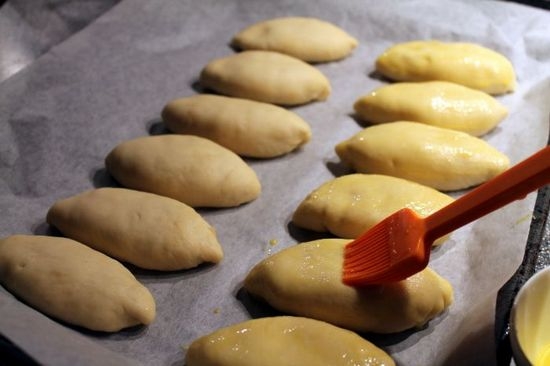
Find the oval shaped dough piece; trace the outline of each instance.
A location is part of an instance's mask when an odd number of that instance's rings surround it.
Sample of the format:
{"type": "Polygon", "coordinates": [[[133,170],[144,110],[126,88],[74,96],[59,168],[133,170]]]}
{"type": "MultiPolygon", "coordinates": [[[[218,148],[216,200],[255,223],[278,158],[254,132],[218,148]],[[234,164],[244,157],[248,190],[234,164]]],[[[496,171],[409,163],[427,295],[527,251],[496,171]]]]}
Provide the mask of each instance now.
{"type": "Polygon", "coordinates": [[[279,52],[295,57],[307,62],[321,62],[334,61],[347,57],[358,44],[357,40],[340,28],[328,22],[314,18],[302,17],[286,17],[263,21],[252,25],[244,29],[235,35],[232,41],[232,45],[243,50],[263,50],[279,52]]]}
{"type": "Polygon", "coordinates": [[[493,129],[508,113],[507,109],[494,98],[483,92],[462,86],[454,83],[439,81],[432,82],[402,83],[396,83],[381,87],[358,99],[353,106],[360,119],[376,124],[403,120],[419,122],[439,127],[461,131],[476,136],[482,135],[493,129]]]}
{"type": "Polygon", "coordinates": [[[319,100],[324,100],[329,96],[331,88],[328,79],[316,68],[296,58],[275,52],[265,51],[245,51],[243,52],[209,62],[202,71],[200,77],[201,85],[224,95],[249,99],[269,103],[284,105],[297,105],[319,100]]]}
{"type": "Polygon", "coordinates": [[[236,206],[253,200],[259,196],[261,190],[260,183],[255,173],[239,156],[227,149],[205,138],[187,135],[162,135],[143,137],[121,143],[112,150],[106,158],[106,167],[110,174],[125,187],[157,194],[175,199],[194,207],[227,207],[236,206]]]}
{"type": "Polygon", "coordinates": [[[188,349],[185,362],[186,366],[232,366],[329,365],[333,366],[346,365],[391,366],[395,364],[389,355],[371,343],[354,333],[317,320],[300,317],[278,316],[250,320],[223,328],[194,341],[188,349]]]}
{"type": "Polygon", "coordinates": [[[321,239],[287,248],[267,258],[255,266],[245,279],[244,288],[251,294],[263,299],[276,309],[292,314],[325,321],[351,330],[363,332],[390,333],[398,332],[414,327],[420,327],[444,311],[453,302],[453,293],[451,285],[432,270],[428,268],[402,281],[384,285],[375,285],[358,288],[345,285],[342,281],[344,247],[350,241],[345,239],[321,239]]]}
{"type": "Polygon", "coordinates": [[[198,135],[214,141],[239,155],[258,158],[270,158],[285,154],[308,142],[311,136],[311,130],[308,124],[296,114],[283,108],[270,104],[243,99],[212,95],[197,95],[192,97],[176,99],[168,103],[162,111],[162,117],[168,129],[176,133],[198,135]]]}
{"type": "MultiPolygon", "coordinates": [[[[343,238],[355,238],[363,233],[393,213],[405,207],[411,208],[423,217],[427,216],[452,202],[453,198],[432,188],[399,178],[384,175],[350,174],[326,182],[312,192],[302,201],[293,214],[292,221],[296,226],[319,232],[328,232],[343,238]]],[[[437,240],[433,245],[440,245],[447,237],[443,237],[437,240]]]]}
{"type": "Polygon", "coordinates": [[[58,201],[48,211],[47,222],[57,228],[66,236],[110,256],[133,264],[142,268],[157,270],[178,270],[192,268],[204,262],[218,263],[223,258],[223,251],[217,239],[215,230],[192,208],[176,200],[154,194],[120,188],[100,188],[58,201]]]}
{"type": "Polygon", "coordinates": [[[509,60],[501,54],[477,44],[456,42],[416,41],[397,44],[389,48],[376,59],[376,70],[388,78],[398,81],[419,81],[440,80],[453,82],[460,84],[492,94],[499,94],[514,91],[516,83],[515,71],[509,60]]]}
{"type": "Polygon", "coordinates": [[[140,324],[149,324],[155,319],[155,302],[150,292],[121,264],[105,255],[71,239],[44,236],[14,235],[0,240],[0,281],[3,286],[32,306],[48,315],[71,324],[98,331],[114,332],[124,328],[140,324]]]}
{"type": "Polygon", "coordinates": [[[506,170],[509,166],[509,159],[482,139],[457,131],[406,121],[399,121],[366,128],[349,139],[338,144],[335,149],[341,160],[348,164],[358,172],[388,175],[406,179],[444,191],[463,189],[483,183],[506,170]]]}

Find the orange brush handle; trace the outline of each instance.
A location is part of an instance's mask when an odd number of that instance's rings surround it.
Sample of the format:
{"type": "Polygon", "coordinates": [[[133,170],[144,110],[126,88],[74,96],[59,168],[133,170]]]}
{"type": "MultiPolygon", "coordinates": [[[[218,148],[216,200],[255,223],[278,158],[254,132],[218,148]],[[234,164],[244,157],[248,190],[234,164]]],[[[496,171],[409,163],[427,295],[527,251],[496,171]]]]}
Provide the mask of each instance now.
{"type": "Polygon", "coordinates": [[[503,173],[483,184],[436,212],[425,218],[426,231],[425,238],[426,245],[431,245],[432,241],[485,215],[515,200],[522,199],[529,193],[545,185],[550,183],[550,146],[547,146],[525,160],[512,167],[503,173]]]}

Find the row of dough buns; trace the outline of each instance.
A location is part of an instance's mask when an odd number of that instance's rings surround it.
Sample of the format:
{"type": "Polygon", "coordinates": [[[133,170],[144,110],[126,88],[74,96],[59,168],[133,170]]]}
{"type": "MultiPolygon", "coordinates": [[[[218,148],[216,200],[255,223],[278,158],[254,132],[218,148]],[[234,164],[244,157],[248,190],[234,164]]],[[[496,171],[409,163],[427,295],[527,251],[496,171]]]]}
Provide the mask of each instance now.
{"type": "Polygon", "coordinates": [[[162,118],[167,128],[174,133],[198,135],[212,140],[242,156],[257,158],[270,158],[286,154],[308,142],[311,136],[311,128],[297,114],[277,106],[293,106],[327,99],[331,89],[329,80],[317,69],[306,62],[326,62],[338,60],[348,56],[357,45],[357,41],[341,29],[330,23],[313,18],[299,17],[284,17],[259,22],[240,31],[233,38],[232,45],[241,52],[211,61],[202,69],[199,80],[202,87],[223,95],[200,95],[176,99],[167,103],[162,112],[162,118]]]}
{"type": "MultiPolygon", "coordinates": [[[[336,146],[335,150],[340,159],[359,173],[345,175],[326,182],[313,191],[299,204],[292,217],[292,222],[300,227],[319,232],[328,232],[343,238],[355,238],[395,211],[404,207],[412,208],[422,216],[427,216],[453,201],[452,197],[439,191],[464,189],[484,182],[508,168],[510,162],[506,156],[475,135],[481,135],[493,129],[507,114],[506,108],[488,94],[442,79],[427,75],[424,82],[399,83],[377,89],[370,94],[357,100],[354,107],[360,118],[379,125],[368,127],[336,146]]],[[[403,281],[354,289],[341,283],[343,249],[350,240],[338,239],[324,239],[288,248],[258,264],[249,274],[245,282],[247,290],[280,310],[301,316],[308,316],[358,331],[389,333],[425,325],[432,318],[440,314],[452,303],[453,293],[451,285],[432,270],[427,269],[403,281]],[[407,299],[387,298],[395,295],[403,296],[407,299]],[[298,274],[290,268],[301,268],[298,274]],[[413,313],[419,318],[408,318],[413,313]]],[[[391,64],[396,56],[383,54],[380,64],[391,64]]],[[[408,69],[405,57],[398,59],[396,68],[408,69]]],[[[439,245],[447,238],[443,236],[433,244],[439,245]]],[[[437,48],[433,58],[437,63],[437,48]]]]}
{"type": "MultiPolygon", "coordinates": [[[[192,133],[212,139],[241,155],[261,158],[278,156],[293,150],[309,140],[311,132],[296,114],[271,104],[287,106],[303,104],[316,100],[325,100],[330,92],[330,83],[318,70],[304,62],[328,62],[346,57],[357,44],[356,40],[332,24],[311,18],[278,18],[253,25],[238,33],[231,43],[243,52],[225,58],[212,61],[202,70],[200,80],[202,85],[227,96],[203,95],[171,101],[163,110],[163,119],[170,130],[179,133],[192,133]]],[[[227,327],[195,340],[187,350],[186,361],[188,365],[244,365],[293,363],[300,364],[347,364],[351,359],[355,362],[394,365],[393,361],[385,352],[353,333],[327,323],[308,318],[284,316],[252,320],[227,327]],[[345,354],[338,348],[335,344],[345,344],[345,354]],[[308,342],[300,341],[307,335],[308,342]],[[329,338],[331,347],[325,346],[329,338]]]]}

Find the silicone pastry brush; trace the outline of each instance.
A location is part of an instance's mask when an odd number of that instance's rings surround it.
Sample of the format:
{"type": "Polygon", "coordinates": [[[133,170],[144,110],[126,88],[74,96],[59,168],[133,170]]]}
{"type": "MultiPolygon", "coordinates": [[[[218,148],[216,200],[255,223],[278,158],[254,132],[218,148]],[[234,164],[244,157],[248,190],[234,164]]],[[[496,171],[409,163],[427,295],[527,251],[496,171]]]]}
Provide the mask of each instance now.
{"type": "Polygon", "coordinates": [[[545,185],[550,183],[550,146],[548,146],[494,178],[479,186],[458,199],[427,217],[421,217],[414,211],[406,207],[391,215],[348,244],[344,250],[343,283],[355,286],[393,282],[402,280],[422,270],[427,266],[433,241],[513,201],[524,198],[529,193],[545,185]]]}

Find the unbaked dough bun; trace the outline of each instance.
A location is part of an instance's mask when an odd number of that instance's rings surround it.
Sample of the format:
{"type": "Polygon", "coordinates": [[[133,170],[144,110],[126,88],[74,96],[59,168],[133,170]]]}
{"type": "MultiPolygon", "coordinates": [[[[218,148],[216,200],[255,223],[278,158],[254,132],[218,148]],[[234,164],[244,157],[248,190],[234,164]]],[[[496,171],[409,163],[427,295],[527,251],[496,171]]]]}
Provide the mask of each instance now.
{"type": "Polygon", "coordinates": [[[477,44],[460,42],[445,42],[434,40],[427,41],[413,41],[394,45],[383,52],[376,60],[376,70],[388,78],[398,81],[419,81],[440,80],[453,82],[491,94],[501,94],[514,91],[516,84],[516,78],[513,66],[505,56],[497,52],[477,44]]]}
{"type": "Polygon", "coordinates": [[[287,365],[306,366],[320,365],[343,366],[357,365],[372,366],[395,366],[394,362],[388,354],[363,338],[353,332],[339,328],[325,322],[301,317],[279,316],[249,320],[219,329],[194,341],[187,350],[185,365],[190,366],[276,366],[287,365]]]}
{"type": "Polygon", "coordinates": [[[287,106],[305,104],[309,102],[325,100],[329,96],[331,89],[329,80],[316,68],[296,58],[276,52],[275,51],[246,51],[209,62],[202,71],[200,77],[200,85],[224,95],[249,99],[269,103],[287,106]]]}
{"type": "Polygon", "coordinates": [[[344,247],[351,241],[344,239],[322,239],[289,247],[263,260],[253,268],[245,279],[244,288],[252,295],[264,300],[276,309],[286,313],[325,321],[341,327],[360,332],[393,333],[416,327],[421,327],[444,311],[453,302],[453,291],[451,285],[434,271],[428,268],[402,281],[383,285],[375,285],[360,287],[351,287],[342,282],[344,247]]]}
{"type": "Polygon", "coordinates": [[[261,189],[260,183],[253,169],[244,162],[238,155],[216,143],[202,137],[187,135],[158,135],[138,138],[121,143],[112,150],[106,158],[106,167],[110,174],[124,187],[157,194],[178,200],[192,207],[233,207],[254,200],[259,196],[261,189]]]}
{"type": "Polygon", "coordinates": [[[354,103],[354,109],[360,119],[375,124],[404,120],[413,121],[464,132],[476,136],[480,136],[490,131],[508,115],[507,108],[489,94],[453,83],[442,81],[412,83],[406,82],[392,84],[380,87],[361,97],[354,103]]]}
{"type": "Polygon", "coordinates": [[[89,246],[110,256],[146,269],[161,270],[180,270],[194,267],[204,262],[218,263],[223,258],[223,251],[217,239],[216,232],[194,209],[183,203],[173,199],[154,194],[121,188],[99,188],[57,201],[48,211],[47,222],[60,230],[64,235],[89,246]]]}
{"type": "Polygon", "coordinates": [[[339,60],[348,56],[358,44],[357,40],[340,28],[326,21],[308,17],[284,17],[261,21],[246,28],[236,34],[231,43],[236,47],[243,50],[263,50],[274,51],[290,55],[307,62],[323,62],[339,60]]]}
{"type": "Polygon", "coordinates": [[[74,240],[59,237],[20,235],[14,235],[0,240],[0,284],[33,307],[50,316],[68,323],[97,331],[115,332],[124,328],[141,324],[149,324],[155,319],[155,302],[150,292],[119,262],[74,240]]]}
{"type": "MultiPolygon", "coordinates": [[[[373,174],[349,174],[327,181],[309,193],[305,199],[299,204],[292,217],[292,223],[299,227],[318,232],[329,232],[341,238],[355,238],[362,234],[379,222],[395,212],[405,207],[411,208],[421,216],[425,217],[453,202],[453,198],[432,188],[400,178],[373,174]]],[[[439,245],[445,241],[446,236],[435,241],[434,245],[439,245]]]]}
{"type": "Polygon", "coordinates": [[[232,98],[223,96],[203,94],[174,100],[169,102],[162,111],[162,118],[168,129],[176,133],[197,135],[210,139],[242,156],[258,158],[271,158],[285,154],[307,143],[311,136],[311,129],[307,123],[295,113],[281,107],[270,104],[239,98],[232,98]]]}
{"type": "Polygon", "coordinates": [[[388,175],[407,179],[439,190],[448,191],[465,189],[483,183],[508,169],[510,160],[502,153],[483,140],[462,132],[409,121],[399,121],[366,128],[334,147],[339,158],[358,172],[388,175]]]}

